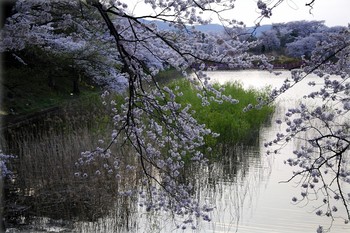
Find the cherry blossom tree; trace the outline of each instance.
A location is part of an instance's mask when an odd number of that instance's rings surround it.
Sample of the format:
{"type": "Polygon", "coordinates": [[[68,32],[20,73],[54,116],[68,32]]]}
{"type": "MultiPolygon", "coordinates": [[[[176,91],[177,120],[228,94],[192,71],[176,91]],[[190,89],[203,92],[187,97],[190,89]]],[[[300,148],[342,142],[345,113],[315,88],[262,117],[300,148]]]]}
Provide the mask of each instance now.
{"type": "MultiPolygon", "coordinates": [[[[292,202],[306,204],[313,203],[317,215],[330,217],[333,221],[336,218],[343,218],[346,224],[350,219],[350,193],[348,187],[350,182],[349,123],[350,116],[349,107],[350,47],[350,28],[344,28],[339,33],[324,34],[325,38],[318,41],[309,60],[305,60],[306,64],[302,69],[293,70],[290,78],[286,80],[281,88],[273,90],[270,99],[274,99],[299,82],[306,81],[308,75],[313,74],[319,76],[319,81],[314,81],[307,83],[311,86],[320,87],[315,91],[307,94],[297,107],[291,107],[285,114],[285,118],[276,120],[276,124],[283,124],[286,131],[278,133],[273,141],[265,144],[265,146],[274,148],[274,152],[278,153],[278,146],[282,147],[291,141],[298,142],[299,147],[293,152],[294,155],[284,162],[295,168],[293,175],[287,182],[296,181],[300,186],[301,190],[300,197],[293,197],[292,202]]],[[[320,226],[317,232],[323,232],[324,228],[320,226]]]]}
{"type": "Polygon", "coordinates": [[[261,32],[263,33],[259,36],[259,38],[261,41],[263,47],[265,51],[269,52],[277,50],[280,48],[280,41],[277,35],[276,31],[272,30],[268,30],[268,31],[261,32]]]}
{"type": "Polygon", "coordinates": [[[2,39],[0,51],[10,53],[20,62],[25,65],[29,62],[20,55],[21,51],[28,50],[35,53],[36,50],[43,50],[36,56],[41,56],[45,53],[48,55],[42,59],[53,64],[61,56],[72,67],[80,70],[100,84],[107,84],[111,87],[125,89],[127,80],[120,75],[116,67],[121,65],[117,52],[112,45],[110,41],[110,36],[105,31],[106,27],[100,21],[96,19],[97,14],[85,7],[78,1],[29,1],[27,2],[17,1],[15,7],[13,15],[6,19],[6,23],[1,33],[2,39]]]}
{"type": "MultiPolygon", "coordinates": [[[[332,40],[332,35],[330,34],[335,34],[340,33],[345,29],[344,27],[340,27],[328,28],[320,23],[321,22],[316,22],[316,27],[314,24],[314,30],[308,30],[308,33],[303,33],[295,38],[292,42],[286,44],[286,53],[291,56],[296,57],[300,57],[305,56],[309,59],[318,42],[324,42],[328,40],[332,40]]],[[[304,22],[302,25],[305,24],[304,22]]]]}
{"type": "Polygon", "coordinates": [[[282,37],[286,32],[292,37],[292,41],[300,37],[303,38],[308,36],[314,33],[321,31],[327,27],[324,25],[324,21],[293,21],[291,22],[274,24],[273,27],[282,37]]]}
{"type": "MultiPolygon", "coordinates": [[[[156,77],[159,72],[168,68],[173,68],[179,71],[190,80],[204,106],[213,101],[228,101],[234,104],[238,102],[212,86],[203,70],[214,69],[221,64],[229,68],[248,68],[259,63],[259,68],[272,69],[264,56],[252,55],[248,51],[256,46],[256,42],[251,42],[235,37],[222,37],[197,31],[193,26],[211,22],[206,16],[207,11],[228,27],[236,27],[239,22],[223,18],[221,13],[232,10],[235,0],[179,0],[175,1],[155,0],[144,0],[145,5],[153,10],[143,14],[134,15],[128,1],[86,0],[63,1],[59,0],[46,1],[42,0],[17,0],[14,15],[7,19],[1,34],[2,40],[0,51],[12,54],[27,63],[16,53],[34,46],[50,53],[67,56],[72,60],[72,65],[78,67],[95,80],[108,85],[109,92],[104,93],[105,104],[112,108],[114,128],[110,141],[103,143],[103,146],[84,152],[75,166],[82,171],[75,174],[85,176],[98,176],[98,172],[91,174],[83,173],[84,167],[97,161],[105,161],[101,168],[118,179],[122,179],[120,169],[134,171],[135,167],[124,163],[111,149],[112,145],[122,147],[127,145],[133,147],[135,159],[144,172],[143,186],[121,191],[120,195],[140,194],[142,206],[148,211],[157,210],[170,211],[183,218],[182,226],[192,225],[193,229],[198,218],[210,221],[208,213],[213,208],[194,199],[192,195],[193,185],[186,181],[182,174],[186,161],[196,164],[206,163],[205,153],[211,149],[206,147],[204,139],[209,136],[216,137],[217,134],[198,122],[194,117],[190,105],[183,106],[176,102],[176,97],[183,95],[179,88],[171,89],[158,83],[156,77]],[[124,92],[125,99],[121,102],[109,101],[108,94],[112,91],[124,92]],[[169,24],[170,30],[160,30],[152,20],[160,20],[169,24]]],[[[286,162],[300,168],[291,178],[303,176],[302,189],[302,198],[307,199],[313,190],[318,195],[325,195],[324,210],[316,213],[333,217],[337,207],[331,205],[331,200],[340,200],[347,213],[344,219],[349,220],[349,196],[342,187],[350,181],[348,157],[349,140],[349,127],[346,120],[349,112],[349,31],[345,30],[340,33],[332,35],[332,40],[319,42],[310,59],[302,70],[292,71],[292,77],[279,89],[274,90],[271,94],[270,102],[311,73],[317,73],[324,82],[319,92],[310,93],[306,98],[320,98],[322,102],[320,106],[310,106],[303,104],[296,108],[290,109],[285,118],[276,123],[286,123],[287,131],[277,135],[277,139],[265,146],[288,142],[304,133],[310,133],[309,137],[301,137],[308,144],[295,151],[296,158],[292,158],[286,162]],[[334,178],[330,180],[325,179],[325,171],[334,178]],[[341,78],[334,78],[329,75],[337,75],[341,78]]],[[[272,11],[284,0],[266,2],[259,0],[257,4],[261,20],[265,17],[272,17],[272,11]]],[[[310,7],[315,2],[306,2],[310,7]]],[[[266,102],[261,102],[257,108],[266,102]]]]}
{"type": "MultiPolygon", "coordinates": [[[[71,60],[73,66],[78,67],[97,82],[108,83],[108,91],[124,92],[125,98],[123,102],[107,102],[108,92],[104,93],[105,103],[111,107],[113,114],[114,130],[111,135],[111,140],[100,147],[83,153],[81,158],[76,164],[78,171],[77,176],[98,176],[98,172],[91,174],[84,173],[84,168],[97,161],[106,161],[102,168],[119,179],[123,179],[119,171],[123,169],[134,171],[135,167],[121,162],[121,158],[114,154],[110,148],[114,145],[120,146],[127,145],[133,148],[135,157],[144,174],[143,186],[120,191],[120,195],[131,195],[137,193],[142,197],[141,203],[147,211],[156,210],[172,211],[183,218],[183,224],[195,226],[196,219],[210,220],[208,213],[211,209],[206,203],[200,203],[191,197],[192,185],[184,180],[182,174],[186,161],[193,163],[202,163],[206,161],[204,152],[211,149],[205,147],[205,137],[218,135],[192,117],[191,105],[183,106],[176,102],[176,97],[182,95],[181,90],[159,85],[156,79],[158,72],[164,69],[171,68],[178,70],[192,82],[193,88],[197,90],[204,106],[213,101],[228,101],[234,104],[238,101],[216,89],[209,83],[209,78],[204,74],[203,69],[214,69],[222,63],[228,68],[251,67],[254,61],[259,60],[262,66],[270,67],[262,56],[251,55],[247,51],[257,44],[233,38],[224,40],[217,36],[196,31],[191,25],[210,23],[199,13],[208,11],[220,17],[220,12],[232,9],[234,1],[177,1],[173,2],[155,1],[144,1],[155,10],[144,16],[137,16],[130,13],[126,2],[118,1],[63,1],[59,0],[47,1],[38,0],[32,1],[17,0],[14,14],[8,19],[1,33],[3,40],[1,51],[10,53],[25,65],[26,61],[20,57],[20,51],[34,47],[55,55],[67,57],[71,60]],[[154,18],[168,23],[171,30],[164,31],[157,29],[154,18]]],[[[235,21],[226,21],[227,26],[236,24],[235,21]]]]}

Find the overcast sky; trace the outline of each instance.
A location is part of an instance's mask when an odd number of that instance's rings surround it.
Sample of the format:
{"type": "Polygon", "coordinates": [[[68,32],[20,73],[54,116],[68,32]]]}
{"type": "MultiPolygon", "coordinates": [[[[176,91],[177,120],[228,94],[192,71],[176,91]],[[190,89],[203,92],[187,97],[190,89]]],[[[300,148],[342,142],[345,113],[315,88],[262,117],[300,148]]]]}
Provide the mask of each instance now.
{"type": "MultiPolygon", "coordinates": [[[[264,19],[263,24],[267,24],[283,22],[302,20],[325,20],[326,26],[334,26],[338,25],[347,26],[348,23],[350,23],[350,0],[315,0],[314,7],[311,12],[312,14],[309,13],[310,8],[306,7],[305,3],[312,1],[310,0],[286,0],[274,10],[271,19],[264,19]]],[[[245,22],[249,26],[251,26],[256,18],[255,14],[256,10],[256,6],[254,9],[257,0],[237,0],[236,5],[236,18],[245,22]]],[[[274,0],[269,2],[275,2],[274,0]]]]}
{"type": "MultiPolygon", "coordinates": [[[[271,19],[264,19],[263,24],[267,24],[303,20],[325,20],[326,26],[338,26],[336,25],[346,26],[350,21],[350,0],[316,0],[311,15],[309,12],[309,8],[304,5],[312,0],[286,0],[274,10],[271,19]]],[[[248,26],[254,25],[256,20],[259,16],[256,5],[257,0],[236,0],[235,9],[226,16],[227,17],[242,21],[248,26]]],[[[135,13],[145,14],[146,10],[145,6],[141,3],[135,9],[135,13]]],[[[128,6],[132,5],[132,2],[143,2],[142,0],[128,0],[128,6]]],[[[275,2],[278,0],[267,0],[265,2],[275,2]]]]}

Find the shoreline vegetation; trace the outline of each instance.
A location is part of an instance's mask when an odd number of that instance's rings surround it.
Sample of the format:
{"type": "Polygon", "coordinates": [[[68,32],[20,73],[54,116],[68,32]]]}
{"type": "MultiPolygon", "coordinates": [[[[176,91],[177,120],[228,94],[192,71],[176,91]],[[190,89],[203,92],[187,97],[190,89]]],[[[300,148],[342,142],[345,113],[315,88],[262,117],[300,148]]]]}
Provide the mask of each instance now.
{"type": "MultiPolygon", "coordinates": [[[[70,90],[71,84],[68,80],[63,80],[59,89],[53,90],[50,86],[44,87],[47,83],[47,77],[41,77],[37,80],[36,77],[27,77],[30,79],[25,82],[27,83],[18,84],[23,77],[7,75],[4,71],[3,80],[3,86],[2,105],[0,111],[0,116],[1,128],[4,128],[16,125],[31,119],[40,118],[40,116],[49,113],[60,111],[65,108],[66,105],[86,103],[91,102],[91,99],[99,98],[103,88],[98,85],[84,81],[79,82],[80,89],[79,93],[74,93],[70,90]],[[37,88],[34,86],[41,83],[37,88]]],[[[173,69],[169,69],[161,72],[158,75],[156,81],[164,85],[174,80],[182,78],[181,73],[173,69]]],[[[284,70],[296,65],[300,65],[300,62],[294,62],[284,66],[283,63],[276,65],[275,69],[284,70]]],[[[217,71],[239,71],[241,70],[220,70],[217,71]]],[[[252,68],[251,70],[260,70],[252,68]]]]}
{"type": "MultiPolygon", "coordinates": [[[[118,203],[122,206],[117,212],[118,217],[122,222],[118,225],[125,226],[131,220],[130,209],[137,208],[134,202],[117,194],[129,185],[133,185],[140,180],[138,176],[141,172],[132,179],[118,184],[111,174],[102,172],[103,178],[96,178],[93,174],[100,169],[96,163],[84,169],[83,174],[90,174],[85,176],[75,176],[77,169],[74,165],[79,159],[83,151],[94,149],[99,146],[99,140],[109,141],[113,126],[110,119],[111,112],[102,103],[98,86],[80,89],[80,93],[71,95],[68,90],[71,84],[68,80],[65,87],[60,88],[68,95],[64,99],[58,92],[57,97],[59,104],[46,108],[48,102],[43,102],[40,111],[29,112],[27,108],[23,109],[26,114],[11,115],[7,117],[14,117],[18,120],[7,120],[8,127],[2,127],[1,146],[4,153],[11,154],[17,156],[9,162],[9,169],[15,172],[12,180],[6,178],[4,188],[4,214],[6,227],[14,227],[30,225],[34,217],[48,217],[52,219],[74,219],[82,221],[93,221],[109,212],[113,202],[118,203]]],[[[219,138],[206,138],[206,143],[210,146],[215,148],[216,154],[212,153],[207,154],[209,158],[214,158],[224,151],[224,145],[246,141],[254,144],[260,126],[268,120],[273,111],[273,106],[247,112],[243,112],[243,107],[255,101],[259,97],[263,98],[266,93],[253,90],[244,90],[239,83],[226,84],[224,93],[240,100],[240,104],[221,103],[213,103],[207,107],[203,107],[196,93],[186,79],[182,78],[180,73],[174,70],[168,70],[158,75],[160,84],[172,87],[179,86],[184,94],[178,101],[184,106],[189,103],[196,112],[195,117],[214,131],[220,134],[219,138]]],[[[36,93],[26,93],[25,97],[34,96],[26,101],[33,101],[39,98],[36,93]]],[[[130,159],[134,156],[123,156],[123,159],[130,159]]],[[[118,155],[119,149],[113,148],[118,155]]],[[[216,88],[221,88],[216,84],[216,88]]]]}
{"type": "MultiPolygon", "coordinates": [[[[0,118],[1,125],[0,130],[6,130],[6,128],[16,128],[31,122],[34,122],[45,116],[58,115],[63,112],[67,114],[73,109],[79,109],[83,113],[88,112],[90,108],[95,109],[97,105],[101,108],[105,108],[100,97],[103,87],[92,83],[87,84],[89,81],[80,80],[80,92],[75,94],[70,91],[71,83],[66,80],[60,84],[62,86],[57,90],[52,91],[51,87],[44,88],[45,84],[43,81],[48,78],[41,75],[28,77],[27,84],[14,84],[23,77],[9,76],[4,80],[5,87],[11,85],[16,86],[10,91],[5,91],[2,102],[3,104],[1,111],[0,118]],[[34,88],[39,82],[42,84],[39,88],[34,88]],[[17,112],[12,108],[18,108],[17,112]],[[5,114],[6,110],[10,113],[5,114]]],[[[218,112],[225,113],[222,110],[231,108],[225,105],[233,105],[228,103],[219,104],[217,103],[212,103],[210,109],[204,108],[199,104],[200,100],[197,96],[197,91],[192,88],[188,81],[183,78],[182,74],[174,69],[169,69],[159,73],[155,80],[161,85],[167,85],[171,88],[178,86],[183,89],[185,94],[183,98],[178,98],[179,103],[186,104],[191,102],[193,110],[197,112],[195,116],[201,120],[201,115],[209,114],[203,111],[213,111],[212,109],[218,109],[218,106],[222,106],[218,112]]],[[[230,113],[237,116],[242,114],[236,112],[244,110],[242,109],[249,104],[255,104],[258,97],[266,97],[268,90],[259,91],[250,89],[245,91],[240,83],[229,83],[222,85],[214,84],[215,88],[222,88],[226,89],[225,94],[230,95],[239,100],[239,104],[232,107],[236,111],[230,113]]],[[[274,108],[268,105],[262,114],[270,115],[274,108]]],[[[202,122],[211,126],[210,122],[202,122]]],[[[228,115],[224,119],[231,119],[228,115]]],[[[258,120],[260,125],[264,121],[258,120]]],[[[76,110],[74,115],[79,114],[76,110]]],[[[247,113],[248,118],[250,113],[247,113]]]]}
{"type": "MultiPolygon", "coordinates": [[[[69,61],[65,60],[64,57],[55,56],[48,61],[43,58],[43,51],[34,47],[20,55],[26,60],[31,62],[25,65],[21,63],[9,53],[3,53],[4,62],[3,66],[1,83],[2,87],[2,103],[0,107],[0,122],[5,126],[11,123],[27,118],[35,117],[46,112],[55,111],[55,108],[62,108],[66,103],[84,101],[97,97],[102,91],[101,86],[93,82],[91,77],[89,77],[82,71],[77,68],[73,68],[69,61]]],[[[289,57],[285,55],[274,52],[269,52],[264,54],[274,59],[270,63],[277,69],[290,69],[300,67],[303,61],[299,58],[289,57]]],[[[159,73],[156,81],[163,85],[174,79],[180,78],[182,74],[174,69],[168,69],[159,73]]],[[[226,71],[223,68],[217,67],[221,71],[226,71]]],[[[259,67],[252,67],[253,71],[259,67]]]]}

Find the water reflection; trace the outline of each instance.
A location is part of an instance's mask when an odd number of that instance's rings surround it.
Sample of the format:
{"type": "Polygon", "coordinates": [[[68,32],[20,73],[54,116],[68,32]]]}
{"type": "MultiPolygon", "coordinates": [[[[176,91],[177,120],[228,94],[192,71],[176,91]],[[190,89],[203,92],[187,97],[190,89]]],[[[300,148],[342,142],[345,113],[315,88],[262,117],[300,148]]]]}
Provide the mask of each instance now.
{"type": "Polygon", "coordinates": [[[226,151],[219,160],[211,164],[212,172],[207,174],[213,180],[215,180],[213,188],[206,191],[212,194],[207,196],[215,207],[212,218],[213,219],[212,223],[203,223],[200,232],[235,232],[239,229],[239,225],[243,216],[250,206],[253,206],[255,201],[254,199],[259,193],[259,185],[266,181],[269,175],[269,169],[263,166],[261,162],[261,156],[258,145],[252,146],[246,146],[242,145],[231,147],[227,147],[226,151]]]}
{"type": "MultiPolygon", "coordinates": [[[[80,156],[80,152],[96,144],[102,135],[94,132],[101,125],[75,125],[69,130],[66,125],[59,116],[52,116],[40,122],[30,123],[24,127],[7,129],[5,143],[1,146],[19,157],[12,164],[15,174],[12,180],[5,185],[5,215],[8,232],[15,231],[31,232],[44,231],[105,232],[166,232],[176,229],[176,222],[171,213],[154,212],[150,214],[138,206],[137,196],[120,196],[119,192],[136,186],[140,183],[141,171],[137,170],[135,175],[125,175],[122,181],[117,182],[114,176],[93,176],[94,172],[99,168],[100,164],[93,164],[85,169],[87,176],[74,176],[78,169],[74,165],[80,156]]],[[[246,182],[251,165],[257,169],[260,158],[258,147],[258,140],[252,140],[252,145],[246,146],[242,145],[218,147],[208,165],[186,167],[186,175],[195,187],[194,195],[201,201],[214,205],[218,209],[222,209],[221,205],[230,199],[229,208],[234,219],[238,219],[242,206],[243,197],[247,197],[247,194],[254,182],[246,182]],[[240,184],[232,187],[231,183],[240,184]]],[[[121,153],[120,148],[113,148],[115,153],[121,153]]],[[[123,158],[129,160],[136,156],[124,156],[123,158]]],[[[200,223],[197,228],[202,229],[200,223]]],[[[258,175],[253,177],[260,179],[258,175]]],[[[80,123],[84,121],[75,120],[80,123]]]]}
{"type": "MultiPolygon", "coordinates": [[[[96,147],[99,139],[109,139],[108,134],[100,132],[108,126],[99,113],[93,112],[89,114],[52,114],[44,118],[26,122],[19,126],[6,128],[1,139],[1,147],[8,153],[16,154],[17,158],[12,161],[11,165],[14,175],[11,180],[7,180],[4,187],[4,215],[6,226],[9,232],[20,230],[24,232],[51,231],[72,231],[78,228],[86,228],[86,223],[96,222],[92,226],[92,232],[96,232],[96,223],[106,216],[113,214],[113,224],[114,232],[118,229],[130,229],[136,220],[132,216],[138,204],[130,198],[118,195],[119,192],[129,188],[129,186],[137,186],[139,172],[137,169],[134,176],[127,176],[118,183],[113,174],[103,173],[99,177],[95,175],[96,170],[100,168],[100,164],[94,163],[84,167],[84,175],[80,176],[74,175],[79,171],[76,165],[82,151],[96,147]]],[[[115,148],[116,153],[128,153],[115,148]]],[[[135,156],[123,156],[128,161],[135,156]]],[[[106,232],[103,225],[99,224],[103,232],[106,232]]]]}
{"type": "MultiPolygon", "coordinates": [[[[107,127],[97,120],[95,125],[75,126],[71,129],[63,128],[38,131],[34,133],[28,133],[28,127],[20,131],[10,131],[13,145],[1,145],[19,156],[16,165],[16,178],[7,187],[5,216],[9,227],[26,232],[51,231],[81,232],[86,233],[101,232],[136,232],[140,233],[153,232],[184,232],[177,228],[177,220],[171,213],[157,212],[147,212],[139,206],[137,196],[126,197],[118,195],[120,191],[127,190],[129,186],[137,186],[140,181],[140,170],[132,176],[126,176],[124,182],[116,183],[112,176],[97,177],[89,176],[85,179],[72,175],[76,170],[74,164],[79,157],[81,152],[94,145],[101,136],[97,129],[107,127]]],[[[287,180],[292,173],[292,169],[282,163],[290,155],[296,145],[290,144],[277,155],[266,156],[263,143],[271,140],[280,129],[277,125],[266,125],[260,130],[257,138],[246,145],[221,146],[207,165],[186,167],[186,175],[195,188],[194,194],[200,202],[216,206],[211,214],[212,222],[198,221],[195,232],[230,232],[249,233],[276,232],[280,233],[315,232],[317,226],[324,223],[325,219],[312,214],[312,208],[292,206],[291,198],[301,192],[292,184],[281,184],[280,181],[287,180]]],[[[267,72],[245,71],[243,72],[232,72],[212,73],[213,79],[217,80],[238,79],[248,87],[256,84],[259,89],[269,84],[276,85],[283,83],[284,77],[271,77],[267,72]]],[[[282,117],[287,107],[295,104],[295,96],[301,96],[300,92],[287,94],[285,99],[280,99],[274,118],[282,117]]],[[[335,221],[331,232],[342,233],[349,232],[350,226],[344,225],[342,221],[335,221]]],[[[88,168],[88,174],[93,174],[97,168],[92,166],[88,168]]],[[[69,119],[79,123],[87,121],[80,119],[69,119]]],[[[120,153],[120,148],[114,148],[116,153],[120,153]]],[[[61,121],[53,117],[51,121],[61,121]]],[[[134,156],[124,156],[124,158],[134,158],[134,156]]],[[[297,87],[297,91],[306,91],[297,87]]]]}
{"type": "MultiPolygon", "coordinates": [[[[270,173],[267,180],[256,184],[255,188],[259,192],[253,198],[253,205],[247,205],[243,207],[244,211],[238,225],[238,232],[242,233],[263,232],[315,232],[318,226],[322,224],[326,228],[330,227],[331,232],[343,233],[350,231],[350,226],[345,224],[343,219],[335,219],[334,223],[330,218],[318,216],[314,213],[317,203],[309,205],[293,205],[291,198],[294,196],[300,196],[300,189],[295,182],[285,183],[279,183],[289,179],[293,173],[293,168],[283,164],[291,155],[298,145],[294,143],[290,143],[285,147],[276,155],[265,156],[265,149],[262,143],[260,146],[261,154],[261,168],[265,167],[269,167],[270,173]]],[[[278,86],[282,84],[284,79],[289,76],[289,72],[284,72],[279,76],[272,76],[268,72],[252,71],[244,71],[242,72],[210,72],[213,81],[222,83],[228,81],[238,81],[242,82],[244,87],[248,88],[253,87],[258,88],[262,88],[267,85],[278,86]]],[[[293,108],[299,102],[303,95],[319,87],[309,87],[306,82],[314,81],[318,84],[319,78],[311,75],[282,96],[278,98],[277,106],[273,121],[278,118],[283,118],[284,114],[288,108],[293,108]]],[[[273,125],[261,129],[259,138],[261,142],[266,142],[272,141],[277,133],[283,131],[279,125],[273,125]]],[[[349,191],[348,185],[343,187],[349,191]]]]}
{"type": "MultiPolygon", "coordinates": [[[[261,155],[259,149],[260,142],[256,141],[253,145],[243,145],[225,146],[220,149],[220,152],[215,159],[211,159],[207,165],[203,165],[199,167],[189,167],[186,172],[188,178],[195,188],[194,193],[199,202],[214,206],[214,210],[211,214],[212,221],[208,223],[198,219],[195,232],[236,232],[242,215],[246,208],[255,202],[254,198],[259,192],[258,186],[266,181],[269,175],[269,168],[265,167],[261,162],[261,155]]],[[[135,232],[182,232],[182,229],[177,229],[177,223],[181,223],[181,219],[176,219],[169,213],[160,212],[153,214],[146,213],[141,210],[138,214],[139,221],[135,232]]]]}

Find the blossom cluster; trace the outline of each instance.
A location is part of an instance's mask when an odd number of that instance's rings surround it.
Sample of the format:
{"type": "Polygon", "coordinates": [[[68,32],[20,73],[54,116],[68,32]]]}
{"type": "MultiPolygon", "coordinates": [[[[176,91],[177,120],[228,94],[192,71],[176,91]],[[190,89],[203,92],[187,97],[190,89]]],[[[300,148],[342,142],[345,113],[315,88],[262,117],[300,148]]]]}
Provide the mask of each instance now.
{"type": "MultiPolygon", "coordinates": [[[[157,81],[157,74],[164,69],[174,68],[190,80],[204,106],[214,102],[228,101],[234,105],[238,101],[214,88],[203,70],[214,70],[220,65],[230,68],[249,68],[258,61],[261,68],[273,69],[266,58],[247,52],[257,43],[244,40],[234,34],[237,21],[223,19],[219,13],[233,9],[235,0],[178,0],[174,1],[158,0],[144,0],[145,4],[153,9],[151,13],[141,16],[134,15],[128,1],[89,0],[84,1],[38,0],[29,1],[18,0],[15,7],[16,13],[9,18],[1,32],[2,43],[0,51],[12,53],[23,64],[27,64],[16,52],[34,47],[41,49],[51,55],[66,57],[73,66],[109,89],[123,93],[124,101],[108,100],[107,95],[103,94],[105,104],[110,107],[114,127],[109,143],[102,142],[100,147],[83,153],[76,165],[80,170],[74,175],[88,180],[89,176],[114,177],[118,180],[128,179],[121,171],[127,171],[127,175],[136,174],[140,168],[143,174],[142,187],[129,187],[120,191],[120,195],[127,196],[139,193],[140,203],[147,211],[158,210],[172,211],[185,219],[182,224],[184,228],[189,224],[195,228],[195,218],[210,220],[208,213],[212,208],[195,200],[191,194],[193,188],[183,173],[187,163],[200,164],[205,162],[205,137],[218,136],[194,118],[190,104],[182,105],[176,102],[176,97],[182,95],[181,90],[168,88],[157,81]],[[205,11],[214,15],[227,24],[227,35],[215,35],[198,31],[192,26],[210,23],[210,18],[205,17],[205,11]],[[120,149],[126,146],[133,148],[133,153],[119,154],[113,152],[112,147],[120,149]],[[170,30],[160,30],[152,20],[160,20],[169,24],[170,30]],[[101,167],[92,174],[88,174],[83,167],[98,163],[101,167]],[[125,162],[123,157],[130,158],[132,163],[125,162]]],[[[278,133],[274,141],[266,143],[267,147],[283,144],[294,138],[301,138],[305,142],[286,163],[298,169],[292,177],[302,176],[305,182],[301,184],[301,200],[309,199],[310,192],[327,194],[324,202],[325,211],[317,210],[317,214],[331,216],[341,208],[329,203],[333,200],[341,200],[346,213],[345,219],[350,220],[349,196],[342,187],[350,182],[349,165],[349,144],[350,140],[348,119],[350,107],[349,94],[350,53],[349,30],[345,30],[340,33],[331,34],[327,40],[319,42],[310,59],[306,60],[303,69],[292,71],[291,76],[280,88],[272,91],[270,97],[271,102],[313,72],[324,82],[320,90],[308,94],[304,99],[320,99],[316,106],[302,103],[297,107],[289,109],[284,118],[276,123],[286,125],[286,131],[278,133]],[[325,175],[332,175],[332,180],[325,179],[325,175]]],[[[258,0],[257,5],[262,17],[271,17],[273,8],[284,1],[279,1],[270,8],[264,1],[258,0]]],[[[266,101],[261,99],[257,106],[248,105],[245,110],[261,107],[266,101]]],[[[7,171],[2,159],[2,171],[7,171]]]]}
{"type": "MultiPolygon", "coordinates": [[[[176,97],[183,95],[180,89],[173,90],[159,84],[155,77],[162,69],[175,68],[191,81],[194,88],[199,91],[199,96],[204,106],[213,101],[218,102],[228,101],[234,104],[238,102],[230,96],[224,95],[212,86],[203,70],[208,69],[215,69],[218,64],[225,64],[230,68],[250,67],[255,60],[264,58],[246,53],[255,43],[203,33],[187,25],[210,22],[200,16],[198,11],[208,11],[219,13],[212,6],[217,3],[223,9],[231,9],[233,1],[176,1],[170,4],[164,1],[145,1],[157,9],[167,8],[155,17],[169,23],[172,30],[160,31],[155,24],[144,20],[154,16],[138,17],[128,13],[128,4],[118,1],[25,1],[19,0],[16,4],[16,14],[8,18],[4,28],[1,32],[4,42],[1,46],[1,50],[11,53],[23,64],[27,63],[16,52],[34,47],[38,47],[49,54],[68,58],[72,62],[71,66],[80,70],[100,84],[111,90],[122,92],[125,97],[123,102],[111,101],[103,94],[105,104],[111,108],[114,128],[108,143],[100,141],[100,147],[82,153],[80,158],[76,163],[77,171],[74,176],[84,179],[113,177],[118,181],[125,180],[141,168],[145,177],[142,192],[146,194],[140,203],[148,210],[158,210],[173,211],[178,215],[184,217],[183,226],[190,224],[194,227],[194,219],[200,217],[206,220],[210,220],[208,213],[211,208],[192,199],[192,186],[186,183],[183,173],[186,163],[205,163],[205,144],[204,138],[210,136],[215,137],[219,136],[204,125],[198,123],[192,116],[193,112],[189,104],[183,106],[176,102],[176,97]],[[114,148],[126,147],[133,147],[133,153],[115,153],[114,148]],[[101,165],[92,174],[87,167],[101,165]],[[125,157],[130,157],[130,161],[125,161],[125,157]],[[199,64],[199,70],[193,69],[199,64]],[[189,76],[188,71],[194,74],[189,76]]],[[[127,196],[134,195],[140,187],[132,187],[132,183],[124,190],[120,190],[120,195],[127,196]]]]}
{"type": "Polygon", "coordinates": [[[1,174],[0,178],[4,178],[12,175],[13,174],[11,170],[9,169],[7,164],[11,159],[16,158],[12,155],[8,155],[4,154],[0,149],[0,170],[1,174]]]}
{"type": "MultiPolygon", "coordinates": [[[[286,79],[281,87],[272,91],[270,98],[275,99],[297,83],[307,79],[308,75],[312,73],[318,77],[319,81],[309,81],[309,85],[317,89],[305,95],[303,100],[296,106],[287,110],[283,119],[278,119],[275,123],[283,125],[284,132],[279,132],[273,141],[264,143],[266,147],[275,147],[274,152],[278,153],[278,147],[283,146],[292,139],[298,143],[298,148],[293,151],[293,156],[284,162],[295,169],[289,181],[297,179],[301,189],[300,197],[293,197],[292,201],[296,203],[307,203],[321,201],[315,212],[318,216],[327,216],[331,218],[342,217],[346,223],[350,221],[350,194],[345,187],[350,184],[350,144],[349,123],[350,115],[349,108],[350,74],[349,70],[350,64],[349,56],[350,52],[350,35],[348,29],[336,36],[331,34],[332,40],[320,42],[309,60],[305,60],[306,65],[301,69],[292,71],[291,78],[286,79]],[[343,214],[339,214],[339,209],[343,209],[343,214]]],[[[321,225],[318,231],[323,231],[321,225]]]]}
{"type": "Polygon", "coordinates": [[[116,91],[121,92],[125,90],[127,82],[123,75],[120,75],[117,66],[122,66],[117,51],[114,46],[113,38],[106,32],[106,28],[102,21],[96,18],[96,14],[79,1],[64,1],[56,0],[48,2],[40,0],[30,1],[24,1],[18,0],[15,6],[15,14],[8,18],[1,32],[2,43],[0,45],[0,52],[6,52],[11,53],[23,64],[27,63],[16,53],[27,49],[39,48],[50,56],[65,57],[67,61],[71,62],[71,66],[81,71],[96,81],[96,82],[116,91]]]}

